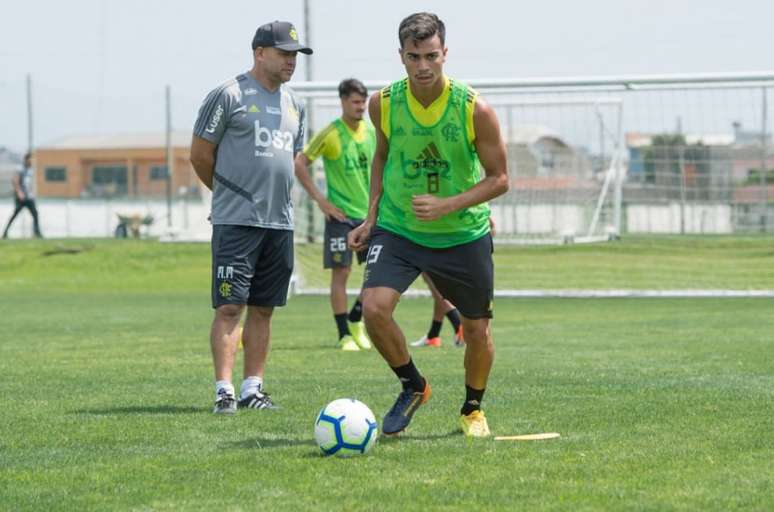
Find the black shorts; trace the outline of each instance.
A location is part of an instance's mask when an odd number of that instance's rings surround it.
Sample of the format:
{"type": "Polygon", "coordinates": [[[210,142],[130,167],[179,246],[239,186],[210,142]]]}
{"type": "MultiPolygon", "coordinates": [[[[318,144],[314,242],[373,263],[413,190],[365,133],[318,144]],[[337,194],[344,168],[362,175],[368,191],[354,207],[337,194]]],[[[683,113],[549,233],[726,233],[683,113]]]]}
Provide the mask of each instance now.
{"type": "MultiPolygon", "coordinates": [[[[327,269],[337,267],[350,267],[352,262],[352,251],[347,248],[347,237],[348,233],[360,225],[364,221],[360,220],[348,219],[343,222],[335,220],[328,220],[325,225],[323,255],[323,268],[327,269]]],[[[363,264],[368,249],[365,249],[357,253],[357,259],[359,264],[363,264]]]]}
{"type": "Polygon", "coordinates": [[[293,251],[293,231],[234,225],[214,225],[212,236],[212,302],[213,308],[226,304],[236,304],[269,307],[285,305],[294,262],[293,251]]]}
{"type": "Polygon", "coordinates": [[[493,242],[490,234],[468,243],[442,249],[430,248],[419,245],[401,236],[380,228],[375,228],[372,233],[367,257],[363,288],[387,287],[403,293],[422,272],[426,272],[442,296],[454,304],[463,316],[473,319],[492,317],[493,288],[493,242]]]}

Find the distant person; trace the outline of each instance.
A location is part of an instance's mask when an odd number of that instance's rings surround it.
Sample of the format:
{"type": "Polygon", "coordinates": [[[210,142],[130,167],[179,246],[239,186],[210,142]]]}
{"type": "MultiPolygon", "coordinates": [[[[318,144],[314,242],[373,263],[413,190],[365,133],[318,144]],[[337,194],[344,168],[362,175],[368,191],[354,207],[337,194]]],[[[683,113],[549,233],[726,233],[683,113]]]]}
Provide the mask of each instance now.
{"type": "MultiPolygon", "coordinates": [[[[444,316],[448,319],[452,326],[454,333],[454,345],[459,348],[465,346],[464,336],[459,312],[455,306],[450,302],[442,297],[430,278],[427,273],[423,272],[422,277],[426,283],[433,299],[434,305],[431,325],[426,335],[411,343],[411,347],[440,347],[442,344],[440,333],[444,316]]],[[[495,237],[495,225],[490,215],[489,222],[491,235],[495,237]]]]}
{"type": "Polygon", "coordinates": [[[433,283],[430,277],[423,271],[422,276],[426,283],[433,299],[433,315],[430,328],[426,334],[419,339],[411,343],[411,347],[440,347],[442,344],[440,333],[443,323],[444,315],[452,325],[454,333],[454,345],[459,348],[464,346],[464,337],[460,314],[456,307],[442,296],[433,283]]]}
{"type": "Polygon", "coordinates": [[[9,230],[12,224],[22,209],[27,208],[33,219],[33,230],[35,238],[42,238],[42,236],[39,225],[38,211],[37,211],[33,188],[34,170],[31,165],[31,153],[26,153],[24,157],[23,168],[13,176],[12,181],[14,191],[15,209],[8,222],[3,233],[3,238],[7,240],[9,230]]]}
{"type": "MultiPolygon", "coordinates": [[[[342,350],[351,351],[371,348],[362,319],[362,306],[359,295],[348,315],[346,289],[352,263],[352,252],[347,246],[347,236],[350,231],[361,224],[368,210],[370,168],[375,148],[375,128],[364,119],[368,94],[363,83],[355,79],[346,79],[339,84],[342,115],[319,132],[296,159],[296,177],[307,192],[316,202],[326,218],[323,246],[323,267],[331,270],[330,301],[338,333],[339,346],[342,350]],[[322,156],[326,179],[327,197],[317,187],[309,172],[309,166],[318,156],[322,156]]],[[[366,249],[356,254],[358,263],[365,261],[366,249]]]]}
{"type": "Polygon", "coordinates": [[[293,266],[293,211],[290,194],[293,181],[295,155],[302,150],[305,126],[305,110],[295,94],[284,84],[290,80],[296,67],[297,53],[312,54],[311,49],[299,43],[297,31],[290,22],[275,21],[258,27],[252,42],[253,66],[251,70],[225,82],[211,92],[203,102],[195,124],[191,150],[191,162],[201,181],[212,190],[212,302],[215,313],[210,332],[215,378],[215,414],[234,414],[237,408],[265,409],[276,406],[264,389],[263,376],[270,347],[271,319],[274,307],[285,305],[293,266]],[[244,347],[244,377],[237,402],[232,381],[232,374],[240,331],[239,322],[246,304],[247,310],[242,339],[244,347]]]}
{"type": "Polygon", "coordinates": [[[495,111],[472,89],[442,73],[447,53],[444,23],[434,14],[423,12],[406,17],[399,25],[399,53],[407,75],[370,97],[369,112],[377,131],[377,145],[372,167],[369,211],[365,221],[348,235],[351,249],[360,250],[368,245],[363,296],[365,324],[375,346],[397,377],[403,389],[382,421],[382,431],[389,436],[404,431],[417,409],[431,397],[431,386],[411,359],[404,335],[393,316],[401,295],[422,272],[427,273],[443,297],[449,300],[460,310],[466,344],[464,359],[465,397],[460,410],[460,423],[465,436],[484,437],[491,435],[481,404],[494,358],[491,325],[494,275],[488,201],[508,191],[506,153],[495,111]]]}

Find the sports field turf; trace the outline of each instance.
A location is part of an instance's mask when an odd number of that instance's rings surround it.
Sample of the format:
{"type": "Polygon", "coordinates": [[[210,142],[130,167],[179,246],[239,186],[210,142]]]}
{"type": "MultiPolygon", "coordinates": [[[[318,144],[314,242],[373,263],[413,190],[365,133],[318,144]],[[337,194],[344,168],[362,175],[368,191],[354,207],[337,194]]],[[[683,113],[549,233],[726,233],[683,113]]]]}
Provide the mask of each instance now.
{"type": "MultiPolygon", "coordinates": [[[[336,397],[355,397],[370,405],[379,421],[398,392],[397,381],[375,352],[344,353],[335,349],[333,323],[325,297],[295,297],[275,315],[273,349],[267,373],[267,388],[283,408],[278,411],[243,411],[231,418],[211,415],[213,391],[207,331],[212,315],[208,300],[209,258],[207,246],[124,241],[0,242],[0,510],[773,510],[774,498],[774,299],[499,299],[495,306],[496,362],[484,404],[495,435],[553,431],[563,434],[559,440],[525,443],[464,439],[458,431],[457,413],[462,397],[462,352],[452,346],[448,324],[443,327],[444,347],[414,351],[414,359],[433,384],[434,398],[417,413],[408,433],[398,440],[381,438],[371,455],[349,461],[322,457],[313,441],[313,422],[319,408],[336,397]]],[[[497,248],[497,274],[513,288],[705,288],[774,289],[774,239],[723,238],[645,239],[582,247],[497,248]]],[[[396,315],[411,339],[421,336],[429,324],[431,303],[426,299],[402,300],[396,315]]]]}

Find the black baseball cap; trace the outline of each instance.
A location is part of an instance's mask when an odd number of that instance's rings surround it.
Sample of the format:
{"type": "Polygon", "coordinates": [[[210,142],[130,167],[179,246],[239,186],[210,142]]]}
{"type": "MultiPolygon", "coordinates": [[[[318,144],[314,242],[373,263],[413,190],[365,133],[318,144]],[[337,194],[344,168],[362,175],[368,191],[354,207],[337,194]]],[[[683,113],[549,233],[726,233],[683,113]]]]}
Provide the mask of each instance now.
{"type": "Polygon", "coordinates": [[[262,25],[258,28],[252,42],[252,47],[254,51],[257,47],[273,47],[288,51],[297,51],[309,55],[313,53],[312,49],[299,43],[296,28],[289,22],[279,21],[276,21],[262,25]]]}

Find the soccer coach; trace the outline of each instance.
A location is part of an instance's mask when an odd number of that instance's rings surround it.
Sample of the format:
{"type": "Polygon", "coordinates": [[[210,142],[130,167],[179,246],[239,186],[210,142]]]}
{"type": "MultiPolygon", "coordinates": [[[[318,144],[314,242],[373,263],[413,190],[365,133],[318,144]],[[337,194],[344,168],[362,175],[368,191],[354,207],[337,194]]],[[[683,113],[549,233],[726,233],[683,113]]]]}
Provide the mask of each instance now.
{"type": "Polygon", "coordinates": [[[305,126],[304,108],[294,93],[285,85],[295,72],[297,53],[312,54],[311,49],[299,43],[297,31],[291,23],[276,21],[259,27],[252,42],[253,68],[227,81],[211,91],[202,104],[194,129],[191,150],[191,161],[200,180],[212,190],[212,302],[215,313],[210,332],[210,341],[214,365],[216,394],[214,414],[235,414],[237,407],[262,409],[276,406],[263,387],[264,368],[269,353],[271,318],[274,307],[285,305],[293,264],[293,211],[290,194],[294,175],[294,156],[302,150],[305,126]],[[246,304],[247,310],[243,337],[244,351],[244,377],[238,402],[231,382],[239,333],[238,325],[246,304]]]}

